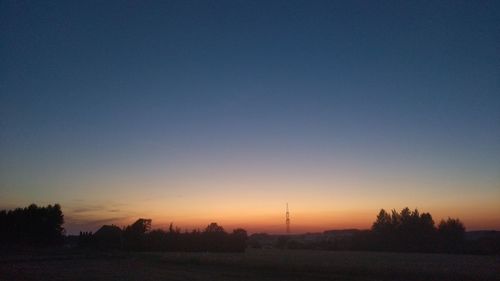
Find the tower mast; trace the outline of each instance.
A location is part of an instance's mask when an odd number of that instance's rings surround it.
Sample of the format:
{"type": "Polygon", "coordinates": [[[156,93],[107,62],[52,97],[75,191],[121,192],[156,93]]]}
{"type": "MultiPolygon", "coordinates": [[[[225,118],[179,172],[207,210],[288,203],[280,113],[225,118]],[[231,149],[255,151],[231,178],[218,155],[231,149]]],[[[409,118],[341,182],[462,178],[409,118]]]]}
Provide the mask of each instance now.
{"type": "Polygon", "coordinates": [[[290,232],[290,218],[289,214],[288,203],[286,203],[286,233],[289,234],[290,232]]]}

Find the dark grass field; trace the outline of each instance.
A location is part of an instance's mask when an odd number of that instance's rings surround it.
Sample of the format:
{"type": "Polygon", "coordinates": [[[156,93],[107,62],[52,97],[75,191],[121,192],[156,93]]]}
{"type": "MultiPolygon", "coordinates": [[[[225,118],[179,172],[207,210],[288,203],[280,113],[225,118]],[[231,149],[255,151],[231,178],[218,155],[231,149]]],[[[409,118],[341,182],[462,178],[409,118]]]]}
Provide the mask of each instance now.
{"type": "Polygon", "coordinates": [[[213,253],[104,253],[88,252],[56,253],[46,254],[2,255],[0,263],[0,280],[209,280],[500,280],[500,257],[496,256],[447,255],[439,254],[412,254],[361,252],[338,252],[295,250],[249,250],[245,253],[237,254],[213,253]]]}

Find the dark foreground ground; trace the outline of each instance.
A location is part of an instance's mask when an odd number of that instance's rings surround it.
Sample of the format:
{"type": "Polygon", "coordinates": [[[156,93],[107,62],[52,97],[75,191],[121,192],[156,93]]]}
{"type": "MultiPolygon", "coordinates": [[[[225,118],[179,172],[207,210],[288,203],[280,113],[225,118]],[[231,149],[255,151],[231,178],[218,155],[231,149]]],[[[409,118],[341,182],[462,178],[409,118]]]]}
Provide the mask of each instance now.
{"type": "Polygon", "coordinates": [[[358,252],[337,252],[294,250],[249,250],[245,253],[239,254],[196,253],[118,253],[74,252],[0,255],[0,280],[106,280],[275,280],[500,280],[500,257],[496,256],[445,255],[439,254],[413,254],[358,252]]]}

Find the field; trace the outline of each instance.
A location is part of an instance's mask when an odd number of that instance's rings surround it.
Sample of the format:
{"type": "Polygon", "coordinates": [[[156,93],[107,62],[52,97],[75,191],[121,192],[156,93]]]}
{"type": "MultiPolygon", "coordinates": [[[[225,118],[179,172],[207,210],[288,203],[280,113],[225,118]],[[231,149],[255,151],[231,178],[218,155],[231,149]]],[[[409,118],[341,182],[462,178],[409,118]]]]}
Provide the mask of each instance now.
{"type": "Polygon", "coordinates": [[[0,255],[0,280],[137,280],[500,280],[500,256],[443,255],[439,254],[415,254],[356,252],[338,252],[295,250],[249,250],[240,254],[210,253],[89,253],[59,253],[28,255],[0,255]]]}

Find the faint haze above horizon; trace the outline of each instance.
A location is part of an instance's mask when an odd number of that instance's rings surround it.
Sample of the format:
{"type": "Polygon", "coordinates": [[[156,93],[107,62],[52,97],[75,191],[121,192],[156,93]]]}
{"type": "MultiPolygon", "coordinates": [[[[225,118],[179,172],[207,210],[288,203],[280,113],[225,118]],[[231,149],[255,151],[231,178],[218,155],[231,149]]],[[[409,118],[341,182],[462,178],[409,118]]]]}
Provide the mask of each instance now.
{"type": "Polygon", "coordinates": [[[447,217],[459,217],[468,229],[500,229],[500,54],[499,49],[500,3],[496,1],[442,1],[438,2],[356,1],[51,1],[0,1],[0,208],[61,203],[69,232],[94,230],[103,224],[127,225],[139,217],[153,218],[153,225],[166,226],[171,222],[183,229],[201,228],[214,221],[227,228],[238,225],[250,231],[285,232],[285,203],[290,202],[292,232],[321,231],[334,228],[369,228],[380,209],[416,208],[432,214],[436,222],[447,217]]]}

